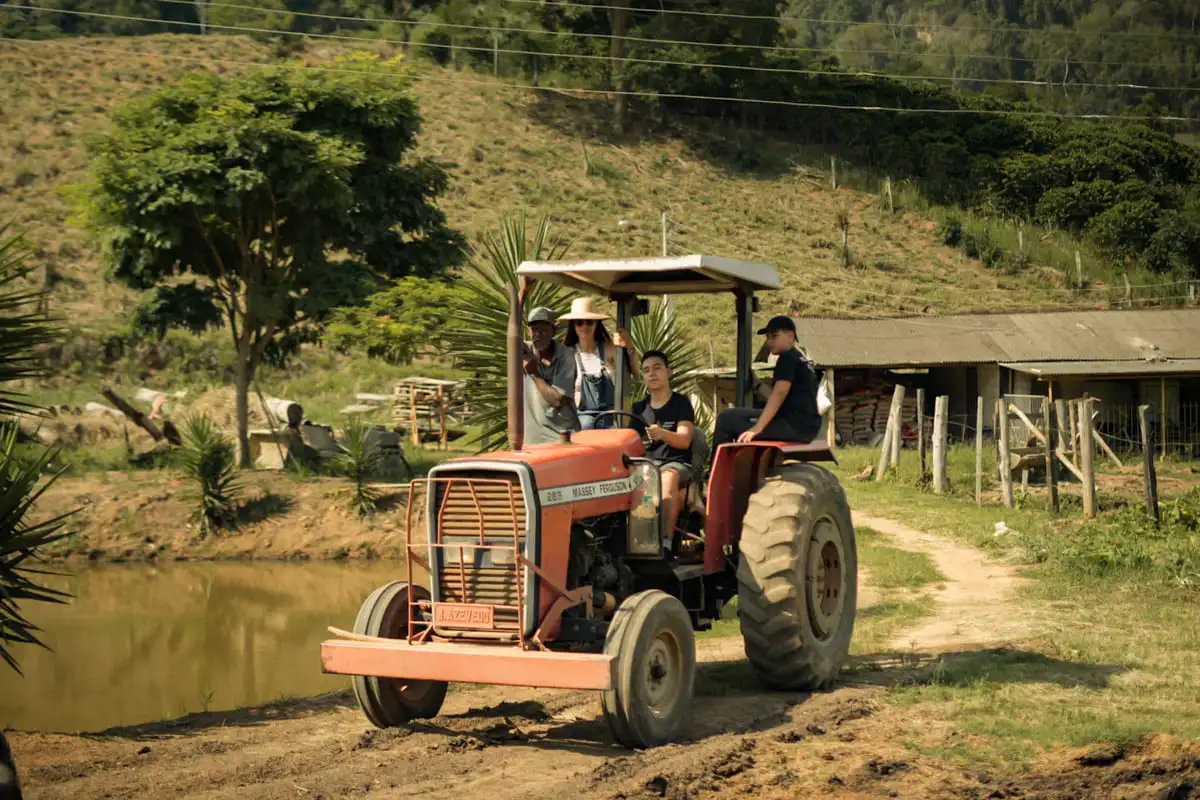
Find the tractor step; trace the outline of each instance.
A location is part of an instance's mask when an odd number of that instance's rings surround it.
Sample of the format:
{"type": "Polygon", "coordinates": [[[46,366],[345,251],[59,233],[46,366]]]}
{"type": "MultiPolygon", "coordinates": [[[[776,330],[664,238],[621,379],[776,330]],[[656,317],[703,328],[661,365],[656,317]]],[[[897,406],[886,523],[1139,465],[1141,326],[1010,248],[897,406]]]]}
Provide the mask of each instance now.
{"type": "Polygon", "coordinates": [[[324,673],[453,682],[601,691],[610,690],[613,685],[613,655],[524,650],[512,645],[482,645],[433,642],[409,644],[406,640],[383,639],[372,641],[332,639],[321,643],[322,669],[324,673]]]}

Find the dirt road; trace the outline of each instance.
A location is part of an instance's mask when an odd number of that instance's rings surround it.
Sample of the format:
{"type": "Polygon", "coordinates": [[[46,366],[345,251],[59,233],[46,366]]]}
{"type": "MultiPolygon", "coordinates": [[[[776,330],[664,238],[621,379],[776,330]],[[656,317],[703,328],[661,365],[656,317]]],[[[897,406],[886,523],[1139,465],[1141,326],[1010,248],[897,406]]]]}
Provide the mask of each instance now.
{"type": "MultiPolygon", "coordinates": [[[[1052,753],[1031,771],[1014,778],[952,767],[903,743],[915,737],[927,748],[952,746],[959,734],[934,718],[922,726],[919,709],[894,707],[881,701],[887,685],[898,679],[895,670],[851,670],[835,690],[815,695],[767,693],[758,689],[741,661],[738,639],[705,641],[694,719],[683,743],[636,753],[611,744],[594,694],[471,687],[449,695],[441,717],[402,729],[372,730],[346,694],[265,708],[210,714],[87,737],[19,734],[11,737],[29,798],[261,798],[424,797],[483,798],[788,797],[1187,797],[1190,785],[1200,785],[1200,761],[1178,744],[1158,739],[1135,751],[1078,759],[1074,753],[1052,753]]],[[[1017,633],[1001,621],[1015,615],[1012,571],[972,551],[875,518],[855,518],[894,538],[900,546],[932,552],[947,580],[934,615],[893,642],[915,640],[920,653],[971,650],[1017,633]]]]}

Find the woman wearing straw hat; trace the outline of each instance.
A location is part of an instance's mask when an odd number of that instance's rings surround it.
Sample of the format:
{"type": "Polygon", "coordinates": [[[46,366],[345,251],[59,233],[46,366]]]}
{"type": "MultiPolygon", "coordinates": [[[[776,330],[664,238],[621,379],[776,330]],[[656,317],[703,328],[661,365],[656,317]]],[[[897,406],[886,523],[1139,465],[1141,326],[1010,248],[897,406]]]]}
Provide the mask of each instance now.
{"type": "Polygon", "coordinates": [[[610,316],[595,308],[593,297],[583,296],[573,300],[570,311],[559,317],[559,321],[566,321],[568,325],[563,344],[572,350],[576,363],[575,402],[582,429],[609,428],[613,426],[613,419],[607,416],[597,421],[596,417],[600,412],[614,410],[615,387],[612,377],[616,369],[616,347],[626,350],[626,364],[632,376],[632,359],[629,352],[628,335],[625,330],[618,330],[615,337],[610,337],[602,322],[610,316]]]}

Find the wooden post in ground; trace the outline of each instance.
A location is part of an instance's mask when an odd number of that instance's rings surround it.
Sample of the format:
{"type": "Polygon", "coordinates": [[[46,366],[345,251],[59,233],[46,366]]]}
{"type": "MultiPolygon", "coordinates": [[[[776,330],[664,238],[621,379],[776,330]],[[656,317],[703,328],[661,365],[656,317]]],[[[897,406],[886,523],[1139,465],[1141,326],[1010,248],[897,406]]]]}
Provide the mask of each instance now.
{"type": "Polygon", "coordinates": [[[831,166],[831,188],[835,190],[837,189],[837,176],[836,163],[837,161],[836,156],[831,156],[830,160],[831,166]]]}
{"type": "Polygon", "coordinates": [[[828,382],[831,404],[828,411],[827,434],[827,444],[830,449],[834,448],[836,444],[836,393],[835,374],[833,369],[830,368],[825,371],[828,378],[828,382]]]}
{"type": "Polygon", "coordinates": [[[894,216],[894,203],[892,183],[891,177],[888,176],[885,183],[889,214],[894,216]]]}
{"type": "Polygon", "coordinates": [[[1043,402],[1043,414],[1046,438],[1045,443],[1046,483],[1051,507],[1056,514],[1061,510],[1056,477],[1056,467],[1054,451],[1054,431],[1055,427],[1052,416],[1052,401],[1047,397],[1043,402]]]}
{"type": "Polygon", "coordinates": [[[933,429],[933,486],[935,494],[944,494],[946,486],[946,458],[948,423],[948,395],[939,395],[935,401],[935,411],[933,429]]]}
{"type": "Polygon", "coordinates": [[[902,413],[902,405],[896,415],[895,426],[893,436],[890,442],[890,451],[889,462],[892,467],[898,466],[899,460],[900,450],[902,443],[902,430],[903,426],[902,413]]]}
{"type": "Polygon", "coordinates": [[[983,448],[984,398],[978,395],[977,400],[976,429],[976,485],[975,489],[977,506],[982,506],[983,448]]]}
{"type": "Polygon", "coordinates": [[[443,450],[447,448],[448,440],[448,431],[446,423],[446,402],[445,398],[444,387],[440,386],[438,388],[439,431],[439,449],[443,450]]]}
{"type": "Polygon", "coordinates": [[[1069,401],[1068,408],[1070,432],[1069,437],[1071,450],[1074,455],[1076,462],[1078,462],[1079,445],[1077,409],[1077,401],[1069,401]]]}
{"type": "Polygon", "coordinates": [[[927,474],[927,451],[925,433],[925,427],[924,404],[925,397],[923,388],[917,388],[916,393],[917,415],[917,429],[920,478],[922,482],[927,474]]]}
{"type": "Polygon", "coordinates": [[[1166,398],[1165,377],[1160,377],[1160,424],[1161,446],[1161,455],[1165,460],[1167,453],[1167,405],[1166,398]]]}
{"type": "Polygon", "coordinates": [[[905,390],[904,386],[896,383],[889,413],[887,426],[876,473],[876,481],[881,482],[891,459],[891,437],[899,437],[899,421],[901,408],[905,390]]]}
{"type": "Polygon", "coordinates": [[[1143,458],[1146,506],[1148,514],[1154,518],[1156,526],[1160,523],[1160,514],[1158,500],[1156,470],[1154,462],[1154,455],[1151,440],[1152,431],[1147,419],[1148,405],[1139,405],[1138,412],[1141,434],[1141,441],[1143,449],[1143,458]]]}
{"type": "Polygon", "coordinates": [[[1083,482],[1083,507],[1085,518],[1094,519],[1097,513],[1096,501],[1094,463],[1095,449],[1092,433],[1092,411],[1093,399],[1085,398],[1079,401],[1080,447],[1080,466],[1084,477],[1083,482]]]}
{"type": "Polygon", "coordinates": [[[1009,417],[1006,398],[1002,396],[997,401],[999,425],[998,437],[999,451],[998,468],[1003,494],[1003,501],[1006,508],[1014,508],[1012,475],[1009,436],[1009,417]]]}
{"type": "Polygon", "coordinates": [[[411,440],[414,445],[419,445],[420,441],[417,415],[416,402],[417,387],[414,385],[410,387],[410,401],[411,423],[410,432],[411,440]]]}

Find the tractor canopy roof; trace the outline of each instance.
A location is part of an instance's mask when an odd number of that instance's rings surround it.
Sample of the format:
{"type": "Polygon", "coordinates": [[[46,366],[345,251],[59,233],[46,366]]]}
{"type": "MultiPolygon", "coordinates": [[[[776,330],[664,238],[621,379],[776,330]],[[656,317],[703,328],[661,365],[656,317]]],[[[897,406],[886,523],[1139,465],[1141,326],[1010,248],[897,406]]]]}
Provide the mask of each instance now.
{"type": "Polygon", "coordinates": [[[779,277],[774,268],[766,264],[742,261],[707,255],[694,254],[680,256],[616,259],[592,259],[576,261],[525,261],[517,268],[518,275],[612,297],[616,295],[648,295],[727,292],[737,290],[752,292],[777,289],[781,286],[779,277]]]}

